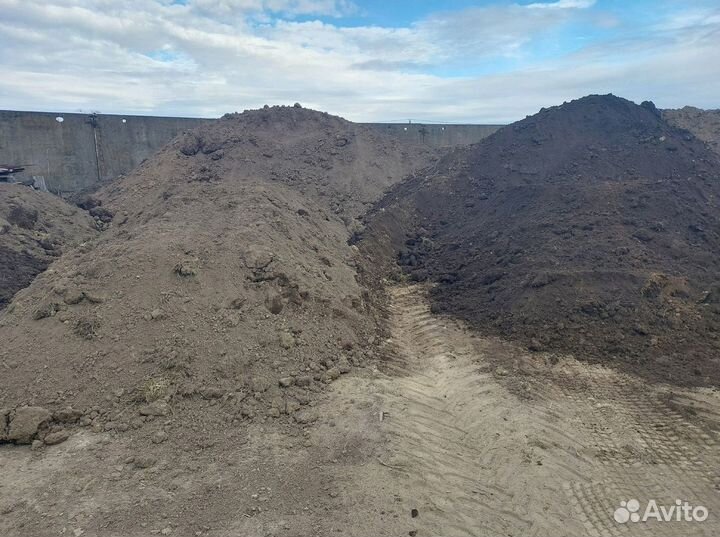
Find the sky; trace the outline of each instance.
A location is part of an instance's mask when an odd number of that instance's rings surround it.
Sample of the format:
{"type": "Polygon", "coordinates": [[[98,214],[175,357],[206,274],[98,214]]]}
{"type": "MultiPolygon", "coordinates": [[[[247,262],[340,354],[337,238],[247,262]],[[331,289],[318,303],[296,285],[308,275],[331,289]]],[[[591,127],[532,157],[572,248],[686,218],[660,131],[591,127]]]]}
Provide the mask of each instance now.
{"type": "Polygon", "coordinates": [[[507,123],[559,103],[593,93],[612,93],[638,102],[651,99],[660,108],[684,107],[720,108],[720,4],[717,0],[519,0],[515,2],[447,0],[0,0],[0,109],[211,117],[270,104],[300,104],[357,121],[399,121],[465,123],[507,123]]]}

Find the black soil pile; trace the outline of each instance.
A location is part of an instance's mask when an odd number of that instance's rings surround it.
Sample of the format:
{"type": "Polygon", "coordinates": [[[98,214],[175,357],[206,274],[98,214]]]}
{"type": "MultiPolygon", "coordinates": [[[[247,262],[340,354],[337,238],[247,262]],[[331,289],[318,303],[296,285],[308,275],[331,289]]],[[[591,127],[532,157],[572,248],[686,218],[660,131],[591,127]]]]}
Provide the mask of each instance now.
{"type": "Polygon", "coordinates": [[[651,378],[685,384],[717,383],[720,378],[718,329],[720,325],[720,210],[720,159],[689,132],[667,124],[652,103],[637,104],[611,95],[593,95],[549,109],[504,128],[480,143],[454,152],[431,168],[400,185],[384,199],[370,216],[364,249],[375,260],[393,247],[407,278],[438,282],[432,296],[434,310],[462,317],[483,332],[519,340],[535,351],[572,352],[577,358],[612,363],[651,378]]]}

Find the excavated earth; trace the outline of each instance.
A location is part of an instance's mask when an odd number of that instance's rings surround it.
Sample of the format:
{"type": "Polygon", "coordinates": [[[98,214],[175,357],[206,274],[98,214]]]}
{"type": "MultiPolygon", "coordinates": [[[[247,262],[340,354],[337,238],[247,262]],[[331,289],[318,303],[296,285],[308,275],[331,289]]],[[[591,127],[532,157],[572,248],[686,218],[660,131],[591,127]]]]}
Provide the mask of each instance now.
{"type": "MultiPolygon", "coordinates": [[[[0,443],[31,444],[36,453],[58,443],[72,450],[88,445],[77,479],[60,493],[64,477],[50,475],[53,500],[46,504],[35,490],[25,497],[14,492],[36,484],[23,482],[23,473],[3,481],[1,492],[3,512],[0,533],[42,535],[68,531],[65,508],[53,510],[54,502],[77,495],[74,522],[83,531],[133,534],[154,523],[196,531],[226,517],[227,501],[243,500],[231,509],[245,521],[263,511],[274,487],[291,487],[284,500],[293,497],[329,498],[313,462],[272,464],[277,449],[300,460],[310,457],[302,448],[311,446],[303,431],[320,418],[315,406],[329,384],[372,359],[380,342],[378,325],[357,275],[356,248],[347,239],[359,230],[357,218],[392,184],[436,159],[435,152],[326,114],[295,107],[270,107],[226,117],[181,136],[134,172],[83,201],[84,207],[110,221],[102,233],[68,250],[16,297],[0,316],[0,443]],[[183,514],[218,495],[211,508],[194,520],[183,514]],[[89,510],[88,502],[102,502],[106,494],[117,503],[89,510]],[[147,495],[129,493],[147,487],[147,495]],[[265,477],[251,479],[253,471],[265,477]]],[[[309,517],[305,500],[294,507],[303,517],[303,533],[311,533],[318,514],[309,517]]],[[[18,449],[5,446],[3,456],[18,449]]]]}
{"type": "MultiPolygon", "coordinates": [[[[481,153],[483,144],[438,159],[427,147],[400,141],[334,117],[296,107],[275,107],[231,115],[181,136],[135,171],[81,202],[100,234],[71,245],[0,313],[0,534],[12,536],[199,536],[666,535],[717,535],[719,525],[720,395],[715,388],[651,382],[643,367],[623,367],[629,359],[555,351],[541,333],[531,353],[522,334],[548,304],[541,294],[557,285],[552,275],[563,271],[568,302],[617,293],[609,271],[602,285],[591,278],[587,251],[607,256],[609,246],[570,240],[606,226],[605,212],[633,211],[639,223],[663,192],[660,170],[678,172],[667,180],[678,201],[662,201],[686,215],[663,209],[664,232],[649,227],[655,245],[673,238],[692,261],[666,267],[664,251],[627,238],[625,218],[615,223],[621,287],[628,287],[627,303],[639,309],[632,285],[646,281],[649,259],[666,271],[649,288],[647,311],[686,314],[715,304],[703,294],[704,307],[694,303],[700,263],[714,263],[713,192],[707,190],[716,163],[696,138],[658,122],[654,107],[639,108],[626,101],[595,97],[569,105],[592,143],[554,109],[540,115],[560,115],[562,128],[530,118],[486,141],[501,154],[481,153]],[[709,509],[706,522],[619,524],[612,514],[630,498],[670,505],[680,498],[709,509]],[[499,285],[549,273],[519,293],[538,293],[516,331],[503,336],[504,309],[483,318],[489,290],[511,309],[514,290],[499,285]],[[474,290],[491,262],[502,267],[503,276],[474,290]],[[651,163],[631,165],[640,131],[651,163]],[[536,236],[525,212],[540,218],[541,226],[570,231],[536,236]],[[629,189],[639,204],[628,209],[608,193],[629,189]],[[598,175],[589,175],[581,144],[590,144],[598,175]],[[676,289],[678,275],[670,270],[688,270],[688,286],[676,289]],[[564,209],[545,215],[536,205],[558,203],[564,209]],[[623,176],[626,165],[644,181],[623,176]],[[468,273],[458,262],[467,253],[468,273]],[[587,211],[596,225],[586,230],[587,211]],[[682,225],[699,226],[683,235],[682,225]],[[520,278],[519,259],[528,265],[520,278]]],[[[693,356],[693,383],[709,382],[708,362],[693,356]]],[[[586,336],[594,343],[603,341],[592,319],[586,336]]],[[[571,344],[578,331],[567,323],[571,344]]],[[[630,354],[644,348],[630,341],[630,354]]]]}
{"type": "Polygon", "coordinates": [[[667,109],[662,111],[662,116],[668,123],[691,132],[698,138],[708,144],[715,152],[720,153],[720,110],[705,110],[689,106],[678,109],[667,109]]]}
{"type": "Polygon", "coordinates": [[[689,132],[668,125],[651,102],[641,106],[614,96],[591,96],[548,109],[502,129],[474,146],[459,149],[389,193],[370,217],[367,249],[381,259],[393,252],[411,280],[438,282],[432,294],[433,311],[456,315],[485,334],[500,335],[523,343],[534,351],[569,352],[582,359],[611,364],[647,378],[680,384],[715,385],[720,381],[720,210],[720,158],[689,132]]]}
{"type": "Polygon", "coordinates": [[[96,223],[90,215],[81,209],[68,204],[59,198],[48,193],[33,190],[24,186],[15,184],[0,183],[0,310],[6,307],[16,292],[28,286],[37,275],[43,271],[66,249],[91,239],[97,234],[96,223]]]}

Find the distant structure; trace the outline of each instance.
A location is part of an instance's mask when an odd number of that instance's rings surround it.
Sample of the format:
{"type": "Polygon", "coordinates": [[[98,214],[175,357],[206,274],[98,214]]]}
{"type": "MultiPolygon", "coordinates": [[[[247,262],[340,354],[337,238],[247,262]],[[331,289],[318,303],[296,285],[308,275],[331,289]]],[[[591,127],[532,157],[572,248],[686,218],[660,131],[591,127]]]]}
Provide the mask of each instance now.
{"type": "MultiPolygon", "coordinates": [[[[62,195],[89,189],[131,171],[181,133],[213,120],[204,119],[100,114],[96,112],[88,114],[61,114],[44,112],[0,111],[0,162],[33,162],[32,177],[20,166],[4,166],[8,171],[0,179],[14,177],[14,181],[62,195]]],[[[501,125],[457,125],[429,124],[416,120],[396,123],[365,123],[370,126],[400,138],[411,138],[432,147],[456,147],[478,142],[498,129],[501,125]]]]}
{"type": "Polygon", "coordinates": [[[208,121],[204,119],[109,115],[95,113],[87,114],[62,114],[42,112],[0,111],[0,162],[15,163],[33,162],[33,167],[22,170],[12,164],[3,167],[14,171],[5,173],[5,177],[13,177],[15,181],[63,195],[94,187],[130,171],[182,132],[196,127],[208,121]]]}

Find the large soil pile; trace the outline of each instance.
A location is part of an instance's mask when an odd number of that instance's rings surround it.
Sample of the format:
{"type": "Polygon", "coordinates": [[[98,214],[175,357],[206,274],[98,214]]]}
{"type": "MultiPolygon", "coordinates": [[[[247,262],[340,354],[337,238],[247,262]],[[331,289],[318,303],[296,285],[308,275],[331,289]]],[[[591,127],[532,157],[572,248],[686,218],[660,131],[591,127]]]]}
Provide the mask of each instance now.
{"type": "Polygon", "coordinates": [[[681,383],[720,382],[718,329],[720,325],[720,210],[720,159],[697,138],[664,122],[651,102],[640,105],[610,95],[590,96],[547,110],[504,128],[477,145],[455,151],[437,165],[395,188],[382,202],[372,216],[364,247],[374,261],[392,249],[399,250],[398,259],[412,279],[438,281],[433,297],[435,309],[462,317],[483,331],[521,340],[533,350],[570,351],[582,359],[609,361],[650,377],[681,383]]]}
{"type": "Polygon", "coordinates": [[[346,242],[357,226],[355,218],[390,185],[435,157],[424,147],[411,146],[336,117],[296,107],[276,107],[227,116],[180,137],[133,174],[105,188],[89,206],[102,202],[103,214],[114,219],[102,236],[62,256],[14,300],[12,310],[0,317],[0,366],[0,407],[40,406],[56,413],[44,433],[78,422],[103,430],[141,429],[143,439],[159,433],[181,436],[184,442],[205,442],[208,435],[223,435],[227,425],[256,418],[313,419],[305,412],[314,392],[372,354],[376,330],[355,272],[354,248],[346,242]],[[183,420],[174,432],[157,423],[142,429],[154,417],[173,412],[183,420]],[[202,414],[200,401],[219,401],[223,411],[202,414]]]}
{"type": "Polygon", "coordinates": [[[689,106],[678,109],[667,109],[662,111],[663,118],[671,124],[691,132],[698,138],[708,143],[711,148],[718,153],[720,153],[720,110],[705,110],[689,106]]]}
{"type": "Polygon", "coordinates": [[[64,249],[90,239],[98,233],[92,217],[84,211],[68,204],[58,197],[17,184],[0,183],[0,309],[4,308],[10,301],[15,293],[26,286],[55,259],[61,255],[64,249]]]}

